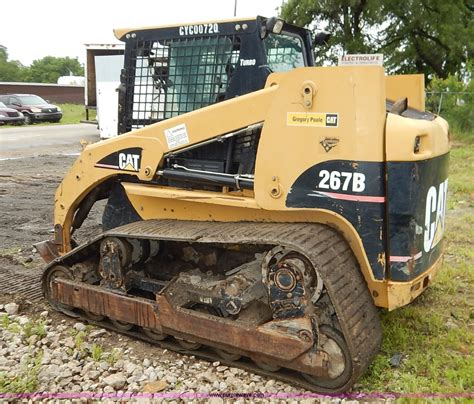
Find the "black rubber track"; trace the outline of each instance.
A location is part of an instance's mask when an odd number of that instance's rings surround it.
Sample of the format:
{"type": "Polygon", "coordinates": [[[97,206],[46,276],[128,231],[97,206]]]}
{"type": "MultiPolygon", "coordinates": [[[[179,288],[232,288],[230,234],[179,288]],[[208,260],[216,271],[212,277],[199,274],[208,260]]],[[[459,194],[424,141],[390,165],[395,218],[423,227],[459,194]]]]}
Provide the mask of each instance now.
{"type": "MultiPolygon", "coordinates": [[[[232,362],[232,366],[240,366],[254,372],[291,382],[321,393],[336,393],[348,390],[365,371],[379,350],[382,336],[378,313],[351,249],[341,235],[326,225],[305,223],[205,222],[162,220],[148,220],[133,223],[110,230],[86,244],[78,247],[69,253],[49,264],[46,270],[60,263],[70,266],[85,259],[88,255],[89,250],[95,249],[98,242],[105,237],[110,236],[145,239],[172,240],[205,243],[235,243],[277,245],[286,247],[299,252],[309,258],[321,277],[331,299],[345,340],[349,348],[352,362],[352,374],[344,385],[328,389],[315,387],[302,379],[298,380],[293,377],[286,377],[279,372],[270,373],[245,363],[232,362]]],[[[193,355],[209,358],[208,352],[191,351],[193,355]]],[[[124,333],[150,341],[147,337],[128,332],[124,333]]],[[[170,343],[160,344],[172,349],[170,343]]],[[[109,323],[108,328],[115,329],[109,323]]]]}

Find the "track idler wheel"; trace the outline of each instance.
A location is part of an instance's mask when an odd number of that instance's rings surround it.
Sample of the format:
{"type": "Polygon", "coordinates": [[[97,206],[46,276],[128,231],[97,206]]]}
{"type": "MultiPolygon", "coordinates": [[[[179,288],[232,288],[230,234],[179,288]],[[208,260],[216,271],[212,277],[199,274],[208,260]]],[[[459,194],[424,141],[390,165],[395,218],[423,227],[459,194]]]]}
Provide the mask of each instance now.
{"type": "Polygon", "coordinates": [[[301,373],[305,380],[309,382],[319,390],[323,390],[332,391],[345,385],[352,375],[352,364],[349,349],[342,335],[336,330],[326,325],[321,325],[319,334],[320,342],[319,349],[325,352],[328,356],[329,370],[328,368],[329,379],[314,376],[305,373],[301,373]]]}
{"type": "Polygon", "coordinates": [[[166,334],[160,333],[153,329],[144,327],[143,330],[144,334],[149,338],[155,341],[161,341],[167,338],[168,335],[166,334]]]}
{"type": "Polygon", "coordinates": [[[45,297],[53,308],[67,315],[76,318],[80,316],[73,311],[73,307],[69,306],[53,300],[51,293],[52,289],[52,285],[55,279],[60,278],[72,280],[74,279],[73,275],[70,269],[64,266],[57,265],[49,270],[45,278],[43,278],[43,290],[45,297]]]}

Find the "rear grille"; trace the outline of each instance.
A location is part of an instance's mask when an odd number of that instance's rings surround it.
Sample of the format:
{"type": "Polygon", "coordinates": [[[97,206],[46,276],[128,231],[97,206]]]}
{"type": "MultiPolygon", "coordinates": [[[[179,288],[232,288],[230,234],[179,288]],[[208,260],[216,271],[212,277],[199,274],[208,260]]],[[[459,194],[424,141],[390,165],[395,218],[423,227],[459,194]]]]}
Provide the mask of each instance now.
{"type": "Polygon", "coordinates": [[[57,108],[42,108],[42,112],[45,113],[52,113],[57,112],[57,108]]]}
{"type": "Polygon", "coordinates": [[[16,111],[12,112],[7,112],[8,117],[18,117],[19,115],[20,114],[16,111]]]}

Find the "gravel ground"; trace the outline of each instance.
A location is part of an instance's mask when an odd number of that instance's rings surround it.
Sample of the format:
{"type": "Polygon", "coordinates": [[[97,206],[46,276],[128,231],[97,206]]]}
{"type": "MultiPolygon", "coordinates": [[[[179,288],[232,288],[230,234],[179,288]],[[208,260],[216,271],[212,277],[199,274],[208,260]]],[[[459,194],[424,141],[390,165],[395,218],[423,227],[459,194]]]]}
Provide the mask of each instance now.
{"type": "MultiPolygon", "coordinates": [[[[30,305],[26,302],[17,303],[0,304],[0,392],[28,392],[72,393],[89,392],[110,394],[131,393],[203,394],[216,393],[262,393],[269,394],[286,393],[290,395],[304,392],[292,386],[238,369],[222,365],[218,362],[211,363],[165,350],[158,347],[69,319],[51,311],[44,310],[47,306],[43,304],[30,305]]],[[[258,399],[264,402],[278,402],[278,399],[258,399]]],[[[305,399],[308,404],[316,399],[305,399]]],[[[235,402],[245,402],[241,399],[235,402]]]]}

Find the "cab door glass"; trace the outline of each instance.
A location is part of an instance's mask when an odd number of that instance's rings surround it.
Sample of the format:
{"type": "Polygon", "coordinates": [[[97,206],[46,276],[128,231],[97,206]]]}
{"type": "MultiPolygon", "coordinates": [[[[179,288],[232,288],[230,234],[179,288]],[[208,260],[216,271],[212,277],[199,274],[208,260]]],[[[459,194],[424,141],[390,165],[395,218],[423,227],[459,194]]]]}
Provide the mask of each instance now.
{"type": "Polygon", "coordinates": [[[278,34],[269,33],[267,37],[264,40],[266,50],[267,64],[273,72],[284,72],[299,67],[305,67],[303,49],[303,43],[300,37],[296,36],[291,36],[287,34],[278,34]]]}

